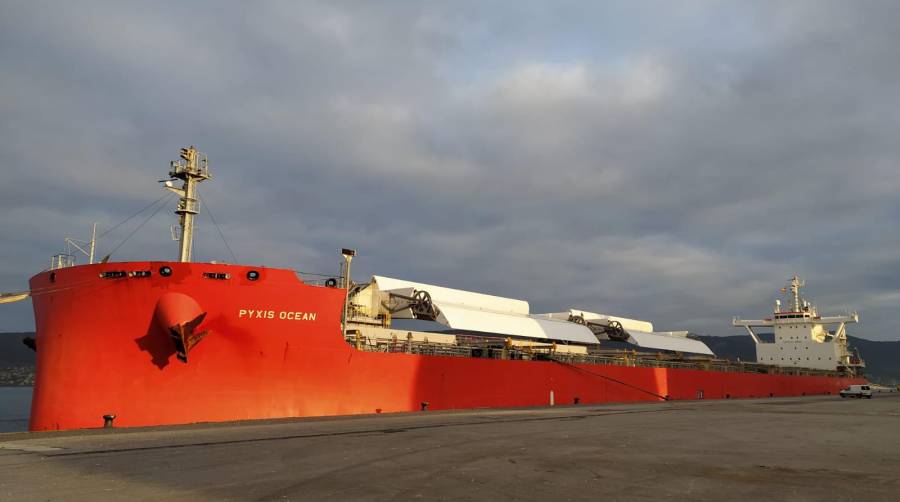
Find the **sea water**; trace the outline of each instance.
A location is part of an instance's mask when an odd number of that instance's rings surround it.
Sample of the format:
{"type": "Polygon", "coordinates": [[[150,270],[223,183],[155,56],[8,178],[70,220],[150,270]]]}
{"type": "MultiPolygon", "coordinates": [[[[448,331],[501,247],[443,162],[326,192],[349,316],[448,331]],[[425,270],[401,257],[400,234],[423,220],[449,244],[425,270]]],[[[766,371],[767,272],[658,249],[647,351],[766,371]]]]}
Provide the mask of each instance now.
{"type": "Polygon", "coordinates": [[[0,387],[0,433],[5,432],[14,432],[27,431],[31,403],[32,391],[32,387],[28,386],[23,386],[19,387],[0,387]]]}

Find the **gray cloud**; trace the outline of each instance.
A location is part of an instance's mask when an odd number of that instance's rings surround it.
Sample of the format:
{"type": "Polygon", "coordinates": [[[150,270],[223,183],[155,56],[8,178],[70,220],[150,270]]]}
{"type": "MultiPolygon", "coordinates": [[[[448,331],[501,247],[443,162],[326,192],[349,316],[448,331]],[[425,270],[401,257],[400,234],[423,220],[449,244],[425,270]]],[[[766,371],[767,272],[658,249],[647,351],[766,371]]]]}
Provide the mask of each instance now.
{"type": "MultiPolygon", "coordinates": [[[[376,273],[529,299],[536,311],[578,307],[649,319],[661,327],[731,335],[730,315],[762,315],[788,276],[796,272],[808,278],[810,296],[826,311],[859,308],[864,322],[855,332],[873,339],[894,339],[891,319],[900,298],[896,221],[900,217],[897,131],[899,66],[895,61],[897,5],[890,3],[795,2],[730,5],[696,2],[680,6],[654,2],[594,6],[565,2],[517,2],[515,9],[471,3],[268,2],[249,9],[238,3],[55,4],[33,2],[5,5],[0,20],[0,233],[0,290],[18,290],[61,246],[63,236],[86,236],[93,220],[106,229],[159,196],[154,186],[180,145],[193,142],[209,154],[216,179],[201,189],[241,261],[313,271],[336,271],[340,246],[358,247],[357,278],[376,273]]],[[[174,220],[168,207],[115,254],[120,259],[174,256],[167,228],[174,220]]],[[[201,215],[197,252],[200,259],[228,259],[207,216],[201,215]]],[[[27,305],[0,308],[2,329],[28,329],[32,323],[27,305]]],[[[103,239],[100,251],[112,249],[131,229],[122,228],[103,239]]]]}

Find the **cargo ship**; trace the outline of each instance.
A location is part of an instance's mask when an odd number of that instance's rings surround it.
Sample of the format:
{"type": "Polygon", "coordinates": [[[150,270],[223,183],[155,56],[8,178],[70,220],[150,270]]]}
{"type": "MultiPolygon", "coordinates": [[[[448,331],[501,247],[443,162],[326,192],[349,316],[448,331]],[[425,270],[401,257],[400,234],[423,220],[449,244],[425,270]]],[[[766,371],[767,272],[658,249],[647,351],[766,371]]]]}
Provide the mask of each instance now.
{"type": "Polygon", "coordinates": [[[378,276],[364,283],[353,282],[350,267],[356,251],[344,249],[341,272],[325,280],[306,280],[294,270],[235,264],[191,262],[194,217],[200,210],[196,184],[211,178],[206,156],[192,147],[181,150],[181,159],[172,163],[164,188],[178,195],[179,260],[93,263],[93,237],[89,263],[75,266],[72,256],[56,256],[50,268],[30,278],[30,291],[0,297],[2,302],[31,298],[35,314],[37,365],[29,427],[31,431],[142,426],[299,417],[481,408],[569,405],[616,402],[716,399],[833,394],[852,384],[864,383],[860,362],[840,351],[846,349],[845,318],[838,334],[822,329],[818,314],[800,302],[789,312],[775,311],[776,346],[785,347],[783,324],[796,337],[809,327],[809,342],[842,346],[830,364],[778,364],[767,355],[755,363],[720,360],[700,341],[686,331],[656,331],[650,322],[574,309],[546,314],[532,314],[526,301],[378,276]],[[436,331],[403,329],[404,319],[435,323],[446,329],[436,331]]]}

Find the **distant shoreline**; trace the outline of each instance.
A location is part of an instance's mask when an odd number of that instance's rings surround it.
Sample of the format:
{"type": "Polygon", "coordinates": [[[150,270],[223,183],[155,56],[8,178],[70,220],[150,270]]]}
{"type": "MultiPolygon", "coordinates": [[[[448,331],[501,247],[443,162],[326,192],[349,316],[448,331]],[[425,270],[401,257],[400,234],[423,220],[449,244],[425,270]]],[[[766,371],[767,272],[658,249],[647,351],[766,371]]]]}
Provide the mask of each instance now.
{"type": "Polygon", "coordinates": [[[30,366],[17,365],[13,366],[0,367],[0,387],[24,387],[33,386],[35,381],[35,366],[30,366]]]}

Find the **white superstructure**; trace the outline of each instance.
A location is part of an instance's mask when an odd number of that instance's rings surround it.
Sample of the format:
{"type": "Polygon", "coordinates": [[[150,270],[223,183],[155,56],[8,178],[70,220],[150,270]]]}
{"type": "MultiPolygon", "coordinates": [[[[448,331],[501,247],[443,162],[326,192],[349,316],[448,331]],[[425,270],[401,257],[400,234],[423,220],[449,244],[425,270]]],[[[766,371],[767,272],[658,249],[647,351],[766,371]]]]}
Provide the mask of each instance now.
{"type": "Polygon", "coordinates": [[[806,284],[795,275],[790,281],[787,288],[782,289],[783,293],[791,292],[791,310],[782,310],[781,300],[776,300],[772,318],[753,320],[733,319],[733,326],[743,326],[755,342],[758,363],[780,366],[846,371],[853,371],[864,366],[864,362],[857,356],[851,353],[847,343],[846,324],[859,322],[859,317],[857,313],[841,316],[820,316],[815,306],[801,297],[800,289],[806,284]],[[762,340],[753,328],[770,328],[774,336],[774,341],[762,340]],[[832,325],[837,326],[832,332],[827,329],[832,325]]]}

